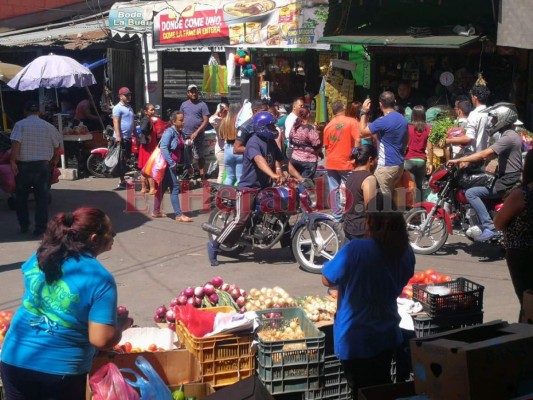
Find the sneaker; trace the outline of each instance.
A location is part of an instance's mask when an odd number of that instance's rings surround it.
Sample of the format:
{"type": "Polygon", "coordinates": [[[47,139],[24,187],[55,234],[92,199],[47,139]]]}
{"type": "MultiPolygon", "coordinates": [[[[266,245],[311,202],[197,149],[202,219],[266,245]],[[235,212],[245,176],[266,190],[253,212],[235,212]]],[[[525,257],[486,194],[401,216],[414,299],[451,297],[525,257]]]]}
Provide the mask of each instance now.
{"type": "Polygon", "coordinates": [[[118,191],[127,189],[127,185],[126,181],[121,181],[114,190],[118,191]]]}
{"type": "Polygon", "coordinates": [[[218,260],[217,259],[217,255],[219,252],[219,245],[216,241],[210,240],[207,244],[207,250],[209,261],[210,259],[211,266],[218,266],[219,264],[218,260]]]}
{"type": "Polygon", "coordinates": [[[495,231],[485,228],[482,233],[481,235],[476,238],[475,237],[475,241],[482,242],[488,241],[490,239],[499,236],[500,234],[499,232],[495,231]]]}

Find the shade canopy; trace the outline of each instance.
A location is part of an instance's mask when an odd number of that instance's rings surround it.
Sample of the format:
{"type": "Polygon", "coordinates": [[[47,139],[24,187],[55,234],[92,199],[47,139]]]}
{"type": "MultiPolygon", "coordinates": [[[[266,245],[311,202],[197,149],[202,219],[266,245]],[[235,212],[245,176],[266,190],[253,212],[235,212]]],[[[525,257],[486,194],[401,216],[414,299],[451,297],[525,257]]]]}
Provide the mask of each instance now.
{"type": "Polygon", "coordinates": [[[338,44],[371,46],[394,47],[445,48],[456,49],[475,42],[479,40],[479,36],[462,36],[456,35],[438,36],[414,37],[407,35],[375,35],[361,34],[359,35],[344,35],[323,37],[318,40],[318,43],[332,44],[333,45],[338,44]]]}
{"type": "Polygon", "coordinates": [[[15,75],[23,69],[23,67],[17,65],[0,62],[0,80],[6,82],[7,82],[12,79],[15,75]]]}

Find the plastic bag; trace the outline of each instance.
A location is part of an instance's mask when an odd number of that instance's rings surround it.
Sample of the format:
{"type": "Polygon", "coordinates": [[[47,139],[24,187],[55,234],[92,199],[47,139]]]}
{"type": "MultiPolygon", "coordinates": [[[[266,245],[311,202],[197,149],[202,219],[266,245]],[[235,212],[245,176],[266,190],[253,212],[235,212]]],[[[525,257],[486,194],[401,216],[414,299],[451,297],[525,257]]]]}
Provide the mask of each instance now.
{"type": "Polygon", "coordinates": [[[146,177],[151,177],[159,184],[162,182],[165,172],[167,166],[167,162],[163,156],[161,152],[159,147],[156,147],[150,156],[148,160],[142,170],[142,175],[146,177]]]}
{"type": "Polygon", "coordinates": [[[119,142],[115,142],[108,151],[104,160],[104,164],[107,170],[107,173],[113,177],[117,177],[121,175],[122,169],[122,155],[123,155],[121,143],[119,142]]]}
{"type": "Polygon", "coordinates": [[[201,311],[189,304],[182,306],[178,306],[174,307],[176,318],[184,324],[192,335],[196,337],[204,337],[204,335],[213,331],[216,313],[212,312],[207,312],[201,311]]]}
{"type": "Polygon", "coordinates": [[[93,393],[93,400],[139,400],[139,395],[131,386],[127,384],[118,367],[112,363],[107,363],[94,373],[89,380],[89,384],[93,393]]]}
{"type": "Polygon", "coordinates": [[[478,171],[472,172],[467,170],[463,170],[459,178],[458,183],[459,186],[464,189],[468,189],[474,187],[485,187],[491,189],[495,181],[495,175],[487,173],[483,171],[478,171]]]}
{"type": "Polygon", "coordinates": [[[132,369],[126,368],[120,370],[120,371],[134,375],[136,379],[135,382],[125,378],[125,381],[131,385],[140,389],[141,397],[142,400],[172,400],[172,395],[170,390],[148,361],[142,356],[138,356],[135,363],[141,372],[145,375],[146,379],[132,369]]]}

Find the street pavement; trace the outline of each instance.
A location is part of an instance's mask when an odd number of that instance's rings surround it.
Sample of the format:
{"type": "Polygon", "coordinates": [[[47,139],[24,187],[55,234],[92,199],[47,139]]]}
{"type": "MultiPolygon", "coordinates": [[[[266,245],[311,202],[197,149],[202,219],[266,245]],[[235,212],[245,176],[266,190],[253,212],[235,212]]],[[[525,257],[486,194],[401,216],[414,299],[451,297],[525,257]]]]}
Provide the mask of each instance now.
{"type": "MultiPolygon", "coordinates": [[[[126,306],[138,326],[154,326],[153,315],[158,305],[167,305],[184,287],[202,285],[214,276],[220,276],[227,282],[234,283],[244,289],[281,286],[293,296],[326,294],[319,275],[307,273],[291,260],[289,250],[278,248],[267,251],[246,251],[236,259],[220,257],[220,267],[211,267],[206,256],[207,236],[200,225],[208,219],[209,209],[202,210],[201,189],[192,192],[197,197],[182,199],[182,208],[187,203],[192,210],[193,224],[178,223],[174,221],[168,193],[164,196],[163,210],[169,213],[169,218],[151,219],[150,214],[153,197],[132,191],[114,191],[118,180],[91,177],[74,181],[61,181],[53,186],[50,215],[63,211],[72,211],[80,206],[89,205],[103,209],[110,217],[117,235],[112,250],[101,255],[98,259],[114,274],[118,287],[120,305],[126,306]]],[[[519,306],[513,290],[506,264],[499,249],[488,245],[471,243],[463,238],[451,236],[442,250],[433,256],[417,256],[416,270],[421,271],[430,268],[454,278],[464,277],[484,286],[484,322],[499,319],[516,323],[519,306]]],[[[7,194],[0,193],[0,309],[15,309],[20,305],[23,289],[20,267],[38,247],[38,240],[29,234],[20,234],[15,213],[7,207],[7,194]]],[[[33,221],[33,204],[30,202],[30,211],[33,221]]]]}

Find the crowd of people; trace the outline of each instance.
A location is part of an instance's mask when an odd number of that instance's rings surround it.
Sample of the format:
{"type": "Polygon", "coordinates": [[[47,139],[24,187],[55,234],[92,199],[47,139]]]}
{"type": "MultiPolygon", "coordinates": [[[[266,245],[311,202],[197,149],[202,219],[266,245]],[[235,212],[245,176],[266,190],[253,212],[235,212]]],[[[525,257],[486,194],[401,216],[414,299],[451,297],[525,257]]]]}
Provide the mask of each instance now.
{"type": "MultiPolygon", "coordinates": [[[[344,207],[339,197],[331,206],[332,215],[343,224],[346,241],[339,253],[323,267],[322,284],[338,289],[338,308],[334,328],[335,351],[343,365],[345,374],[354,392],[360,387],[388,383],[391,354],[402,341],[396,299],[414,272],[415,258],[410,246],[403,214],[392,197],[405,169],[412,174],[420,194],[425,176],[433,172],[433,145],[428,141],[432,129],[426,121],[426,108],[413,104],[410,122],[399,110],[393,92],[383,92],[378,99],[379,110],[372,108],[372,101],[353,102],[347,107],[341,100],[332,104],[333,118],[324,126],[313,122],[309,110],[300,98],[293,101],[290,112],[279,105],[257,100],[243,104],[219,104],[211,116],[206,104],[199,99],[197,86],[188,85],[188,99],[170,117],[169,127],[158,137],[151,122],[155,108],[151,103],[144,106],[139,136],[141,145],[140,169],[158,147],[166,163],[163,179],[158,183],[145,176],[140,190],[154,195],[153,218],[162,217],[161,201],[168,189],[176,222],[193,222],[181,210],[179,197],[183,172],[197,162],[201,178],[206,178],[204,150],[205,129],[211,124],[217,134],[215,153],[219,170],[216,182],[237,187],[235,216],[216,238],[207,242],[207,255],[212,266],[218,266],[219,246],[233,246],[240,237],[249,218],[258,191],[275,183],[283,183],[289,174],[299,181],[315,178],[318,165],[324,158],[330,192],[344,185],[353,200],[344,207]]],[[[47,190],[44,186],[37,191],[36,234],[45,235],[36,253],[22,267],[26,288],[23,304],[15,316],[2,351],[2,379],[7,392],[16,398],[31,398],[34,389],[61,398],[55,394],[67,390],[76,399],[71,385],[84,385],[90,357],[95,348],[106,348],[119,341],[121,332],[132,321],[116,321],[116,286],[112,277],[95,258],[112,248],[114,234],[111,221],[101,210],[86,208],[56,215],[47,225],[47,207],[41,202],[47,190]],[[59,285],[79,301],[59,308],[42,302],[43,290],[59,285]],[[58,346],[47,334],[63,337],[71,346],[58,346]]],[[[456,125],[464,131],[445,140],[451,155],[447,165],[470,166],[498,159],[495,185],[467,188],[466,197],[480,219],[483,232],[477,240],[485,241],[503,233],[507,263],[520,304],[523,290],[533,288],[533,275],[528,265],[533,250],[533,152],[529,151],[522,169],[522,139],[513,127],[519,117],[513,104],[499,103],[491,107],[486,105],[490,92],[485,85],[475,85],[471,92],[471,99],[458,99],[455,105],[456,125]],[[503,207],[493,222],[482,200],[489,196],[505,197],[503,207]]],[[[17,215],[22,232],[26,232],[30,224],[26,204],[29,188],[47,180],[48,162],[57,156],[59,145],[56,129],[38,121],[36,104],[25,105],[27,118],[15,125],[12,136],[13,148],[11,162],[17,185],[17,215]]],[[[115,140],[122,143],[127,154],[134,131],[130,89],[122,88],[118,91],[120,100],[113,110],[115,140]]]]}

